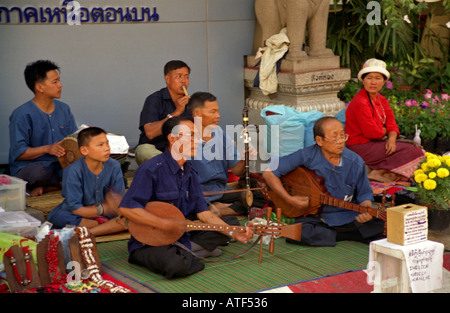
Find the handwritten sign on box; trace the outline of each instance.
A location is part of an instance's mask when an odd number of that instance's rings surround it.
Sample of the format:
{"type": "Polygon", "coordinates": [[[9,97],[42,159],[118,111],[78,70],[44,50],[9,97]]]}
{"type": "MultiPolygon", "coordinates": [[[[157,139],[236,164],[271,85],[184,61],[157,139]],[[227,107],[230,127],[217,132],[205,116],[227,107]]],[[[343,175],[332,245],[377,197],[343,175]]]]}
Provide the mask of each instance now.
{"type": "Polygon", "coordinates": [[[427,208],[426,207],[413,204],[404,204],[399,206],[393,207],[387,209],[387,241],[401,245],[407,245],[421,242],[427,240],[428,232],[427,208]]]}

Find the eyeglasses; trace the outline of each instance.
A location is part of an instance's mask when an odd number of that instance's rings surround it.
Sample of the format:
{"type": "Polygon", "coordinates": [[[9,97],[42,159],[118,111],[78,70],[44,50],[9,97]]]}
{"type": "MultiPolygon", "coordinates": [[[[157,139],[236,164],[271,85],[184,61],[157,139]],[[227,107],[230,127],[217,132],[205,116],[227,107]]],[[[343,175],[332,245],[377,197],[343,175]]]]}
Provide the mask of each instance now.
{"type": "Polygon", "coordinates": [[[342,142],[346,142],[348,140],[349,136],[350,135],[346,134],[342,136],[335,136],[337,137],[330,138],[323,136],[322,137],[329,140],[330,141],[334,142],[336,144],[340,143],[342,140],[342,142]]]}

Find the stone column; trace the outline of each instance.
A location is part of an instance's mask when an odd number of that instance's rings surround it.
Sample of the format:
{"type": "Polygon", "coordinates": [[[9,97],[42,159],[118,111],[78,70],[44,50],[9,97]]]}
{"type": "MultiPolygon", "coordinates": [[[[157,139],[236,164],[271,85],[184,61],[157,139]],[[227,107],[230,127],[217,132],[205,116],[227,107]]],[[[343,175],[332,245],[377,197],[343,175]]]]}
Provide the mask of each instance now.
{"type": "Polygon", "coordinates": [[[250,123],[263,124],[264,122],[259,116],[261,109],[270,105],[281,104],[292,107],[300,111],[318,110],[327,115],[333,115],[345,108],[344,103],[338,99],[337,94],[351,78],[350,69],[340,68],[339,56],[335,56],[331,50],[326,47],[328,14],[330,4],[329,0],[255,0],[255,13],[257,20],[255,26],[253,55],[247,56],[245,69],[246,105],[249,109],[249,115],[250,123]],[[264,47],[267,39],[281,31],[285,26],[290,43],[288,52],[281,64],[281,70],[278,76],[278,91],[274,94],[266,96],[254,85],[253,81],[258,72],[255,58],[258,48],[264,47]]]}
{"type": "Polygon", "coordinates": [[[264,124],[264,120],[260,115],[261,110],[267,106],[279,104],[292,107],[299,111],[304,112],[312,110],[316,110],[322,112],[326,115],[334,115],[345,108],[345,104],[338,98],[337,94],[351,78],[351,73],[349,69],[339,67],[339,56],[310,58],[305,60],[297,61],[283,60],[281,64],[281,69],[278,75],[278,89],[277,93],[270,95],[264,95],[259,88],[254,86],[254,80],[258,72],[254,56],[247,56],[247,64],[244,70],[244,76],[246,92],[245,104],[249,109],[249,119],[250,123],[259,125],[264,124]]]}

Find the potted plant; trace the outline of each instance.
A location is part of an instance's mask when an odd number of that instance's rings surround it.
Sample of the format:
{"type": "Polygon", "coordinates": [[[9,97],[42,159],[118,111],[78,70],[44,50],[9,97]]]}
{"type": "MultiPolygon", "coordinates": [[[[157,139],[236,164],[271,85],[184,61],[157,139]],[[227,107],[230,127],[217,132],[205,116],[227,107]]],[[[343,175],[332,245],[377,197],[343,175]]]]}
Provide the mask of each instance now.
{"type": "Polygon", "coordinates": [[[430,153],[426,153],[425,158],[420,166],[421,167],[414,172],[414,179],[417,184],[417,191],[421,204],[426,205],[429,209],[429,215],[428,219],[430,229],[441,230],[448,228],[450,221],[450,155],[441,156],[430,153]]]}

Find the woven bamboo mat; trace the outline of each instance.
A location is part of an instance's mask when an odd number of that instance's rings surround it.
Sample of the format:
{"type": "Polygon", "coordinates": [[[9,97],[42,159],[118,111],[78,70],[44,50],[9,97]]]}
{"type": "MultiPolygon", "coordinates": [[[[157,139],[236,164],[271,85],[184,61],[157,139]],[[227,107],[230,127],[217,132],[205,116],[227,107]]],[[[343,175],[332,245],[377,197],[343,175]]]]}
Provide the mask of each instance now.
{"type": "Polygon", "coordinates": [[[29,196],[26,197],[26,204],[27,206],[40,211],[43,212],[45,217],[47,216],[50,211],[58,205],[63,202],[64,198],[61,195],[61,190],[57,190],[59,191],[54,191],[46,193],[42,195],[33,197],[29,196]]]}
{"type": "MultiPolygon", "coordinates": [[[[59,191],[54,191],[46,193],[42,195],[34,197],[28,196],[26,198],[26,205],[37,210],[47,213],[49,212],[63,201],[65,199],[61,195],[61,190],[57,190],[59,191]]],[[[124,175],[128,186],[130,185],[134,177],[135,170],[128,170],[124,175]]]]}
{"type": "MultiPolygon", "coordinates": [[[[340,242],[334,247],[307,247],[287,243],[281,238],[276,240],[274,254],[269,254],[266,245],[264,249],[262,263],[258,263],[259,249],[258,245],[241,257],[236,259],[218,262],[205,262],[206,266],[204,270],[188,277],[167,280],[160,275],[153,273],[142,267],[128,263],[127,240],[98,243],[97,247],[103,266],[123,275],[157,292],[166,293],[239,293],[256,292],[276,287],[288,285],[317,278],[366,268],[369,250],[368,245],[349,241],[340,242]]],[[[245,250],[249,246],[237,242],[221,248],[224,252],[220,258],[226,258],[237,254],[245,250]]]]}
{"type": "Polygon", "coordinates": [[[130,237],[130,233],[127,231],[123,231],[125,232],[118,233],[116,234],[106,235],[95,237],[96,241],[96,243],[103,242],[107,242],[121,240],[128,240],[130,237]]]}

